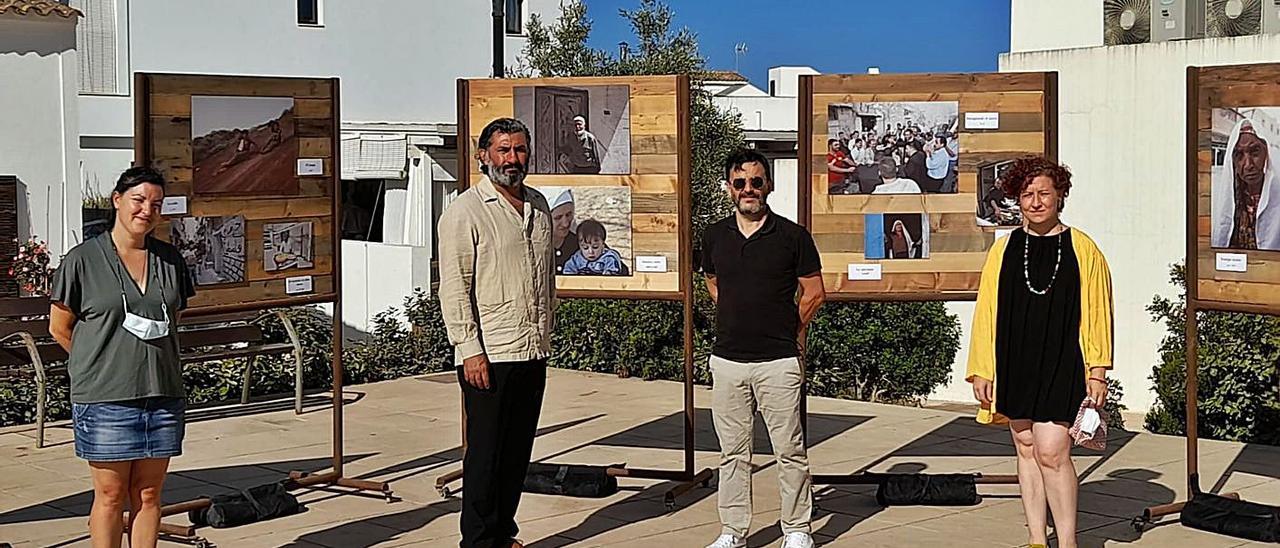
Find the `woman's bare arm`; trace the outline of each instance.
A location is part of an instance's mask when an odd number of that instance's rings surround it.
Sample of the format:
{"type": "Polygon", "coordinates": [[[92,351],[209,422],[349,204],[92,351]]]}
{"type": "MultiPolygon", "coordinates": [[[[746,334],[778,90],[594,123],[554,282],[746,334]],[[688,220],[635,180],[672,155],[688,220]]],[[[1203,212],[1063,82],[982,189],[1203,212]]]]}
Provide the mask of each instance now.
{"type": "Polygon", "coordinates": [[[63,349],[69,353],[71,350],[73,329],[77,319],[74,313],[65,305],[55,301],[51,306],[49,320],[49,328],[50,332],[54,338],[63,349]]]}

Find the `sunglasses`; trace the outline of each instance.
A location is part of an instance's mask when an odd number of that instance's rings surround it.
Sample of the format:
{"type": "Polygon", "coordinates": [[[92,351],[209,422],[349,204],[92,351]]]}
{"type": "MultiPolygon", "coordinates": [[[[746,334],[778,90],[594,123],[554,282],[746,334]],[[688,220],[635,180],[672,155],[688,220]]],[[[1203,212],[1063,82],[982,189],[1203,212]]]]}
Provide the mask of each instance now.
{"type": "Polygon", "coordinates": [[[749,179],[741,178],[734,178],[731,182],[733,188],[740,191],[744,189],[749,182],[753,189],[760,190],[764,188],[766,184],[764,178],[756,176],[749,179]]]}

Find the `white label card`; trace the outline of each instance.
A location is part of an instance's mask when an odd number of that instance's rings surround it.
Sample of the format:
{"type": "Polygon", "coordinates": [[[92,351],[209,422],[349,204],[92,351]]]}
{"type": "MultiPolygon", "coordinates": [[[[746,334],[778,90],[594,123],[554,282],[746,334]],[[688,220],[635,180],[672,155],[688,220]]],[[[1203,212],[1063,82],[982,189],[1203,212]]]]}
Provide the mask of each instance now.
{"type": "Polygon", "coordinates": [[[1246,254],[1238,253],[1216,253],[1216,268],[1218,271],[1239,272],[1247,272],[1248,267],[1246,254]]]}
{"type": "Polygon", "coordinates": [[[295,277],[286,278],[286,293],[290,295],[310,293],[313,292],[313,276],[299,276],[295,277]]]}
{"type": "Polygon", "coordinates": [[[853,281],[860,280],[882,280],[882,265],[878,264],[848,264],[848,278],[853,281]]]}
{"type": "Polygon", "coordinates": [[[999,112],[966,112],[964,124],[965,129],[999,129],[999,112]]]}
{"type": "Polygon", "coordinates": [[[667,260],[666,256],[636,256],[635,272],[653,272],[664,273],[668,271],[667,260]]]}
{"type": "Polygon", "coordinates": [[[297,175],[302,176],[319,175],[323,175],[323,159],[315,158],[297,159],[297,175]]]}
{"type": "Polygon", "coordinates": [[[162,207],[162,215],[179,215],[186,214],[188,210],[188,198],[185,196],[171,196],[163,198],[162,207]]]}

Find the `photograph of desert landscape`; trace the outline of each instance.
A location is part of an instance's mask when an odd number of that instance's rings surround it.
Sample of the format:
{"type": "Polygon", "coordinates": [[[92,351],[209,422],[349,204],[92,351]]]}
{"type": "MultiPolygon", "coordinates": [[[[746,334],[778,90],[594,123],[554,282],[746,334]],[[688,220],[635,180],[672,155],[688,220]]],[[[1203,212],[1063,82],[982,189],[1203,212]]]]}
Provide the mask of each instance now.
{"type": "Polygon", "coordinates": [[[296,175],[298,144],[295,128],[292,97],[192,96],[191,142],[194,190],[197,194],[287,195],[297,193],[299,187],[296,175]]]}

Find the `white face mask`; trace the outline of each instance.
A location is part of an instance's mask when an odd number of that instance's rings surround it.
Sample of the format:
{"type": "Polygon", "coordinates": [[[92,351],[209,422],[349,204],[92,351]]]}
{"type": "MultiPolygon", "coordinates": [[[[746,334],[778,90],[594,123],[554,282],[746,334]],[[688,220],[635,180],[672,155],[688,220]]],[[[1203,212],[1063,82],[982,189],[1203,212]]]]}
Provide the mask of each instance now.
{"type": "Polygon", "coordinates": [[[140,339],[148,341],[166,337],[169,333],[169,318],[166,304],[162,302],[163,321],[151,319],[131,313],[128,307],[126,295],[122,293],[122,302],[124,306],[125,317],[122,323],[123,328],[140,339]]]}

